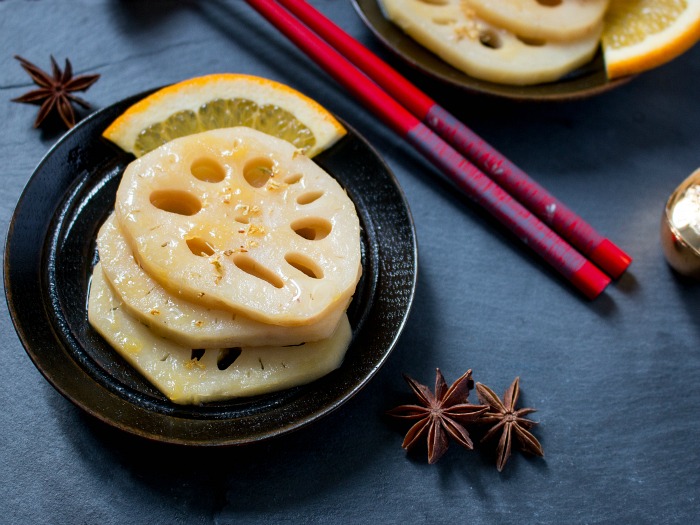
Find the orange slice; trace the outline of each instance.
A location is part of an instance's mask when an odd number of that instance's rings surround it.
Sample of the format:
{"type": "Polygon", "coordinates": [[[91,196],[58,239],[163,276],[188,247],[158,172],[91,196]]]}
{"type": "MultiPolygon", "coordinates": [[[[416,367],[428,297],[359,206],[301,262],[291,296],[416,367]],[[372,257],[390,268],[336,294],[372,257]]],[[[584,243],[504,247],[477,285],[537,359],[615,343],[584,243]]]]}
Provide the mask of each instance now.
{"type": "Polygon", "coordinates": [[[329,147],[347,133],[344,127],[321,105],[290,87],[268,79],[240,74],[214,74],[187,80],[161,89],[132,106],[114,121],[104,132],[103,136],[138,157],[176,138],[213,129],[241,126],[249,127],[288,141],[310,157],[329,147]]]}
{"type": "Polygon", "coordinates": [[[605,18],[602,42],[608,78],[614,78],[639,73],[667,63],[693,46],[700,38],[700,0],[612,0],[605,18]]]}

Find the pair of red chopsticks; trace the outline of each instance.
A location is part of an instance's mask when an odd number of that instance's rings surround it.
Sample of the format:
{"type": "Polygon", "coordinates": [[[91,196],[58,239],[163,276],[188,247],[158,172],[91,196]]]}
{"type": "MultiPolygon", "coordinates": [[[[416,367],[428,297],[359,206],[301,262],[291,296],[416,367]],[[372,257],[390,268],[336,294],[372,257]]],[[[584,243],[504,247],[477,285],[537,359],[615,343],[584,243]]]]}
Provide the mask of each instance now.
{"type": "Polygon", "coordinates": [[[468,196],[483,207],[587,296],[592,299],[598,296],[614,278],[619,277],[631,263],[631,258],[610,241],[599,234],[589,225],[502,155],[383,61],[303,0],[245,0],[250,5],[403,138],[437,167],[468,196]]]}

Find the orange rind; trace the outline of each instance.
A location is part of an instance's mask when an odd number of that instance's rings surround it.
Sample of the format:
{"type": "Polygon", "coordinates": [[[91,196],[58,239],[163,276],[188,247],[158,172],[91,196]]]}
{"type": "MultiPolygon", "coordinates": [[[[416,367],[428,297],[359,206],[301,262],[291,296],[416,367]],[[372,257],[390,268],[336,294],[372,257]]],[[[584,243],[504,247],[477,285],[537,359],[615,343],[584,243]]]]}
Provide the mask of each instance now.
{"type": "Polygon", "coordinates": [[[219,128],[246,126],[286,140],[311,157],[329,147],[346,134],[346,130],[332,114],[315,101],[288,86],[268,79],[242,74],[213,74],[186,80],[159,90],[130,107],[104,131],[103,136],[138,157],[175,138],[219,128]]]}

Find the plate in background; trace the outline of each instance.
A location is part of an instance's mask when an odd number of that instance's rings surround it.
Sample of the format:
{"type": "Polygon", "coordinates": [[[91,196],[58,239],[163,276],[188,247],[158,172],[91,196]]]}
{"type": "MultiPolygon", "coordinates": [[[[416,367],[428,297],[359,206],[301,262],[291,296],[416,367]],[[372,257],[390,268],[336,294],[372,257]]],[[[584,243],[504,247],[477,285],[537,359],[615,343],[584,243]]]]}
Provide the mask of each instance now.
{"type": "Polygon", "coordinates": [[[628,82],[633,76],[610,81],[606,75],[602,54],[600,49],[591,62],[568,74],[558,81],[530,86],[514,86],[494,83],[473,78],[451,66],[407,35],[398,27],[385,17],[377,0],[352,0],[356,10],[368,27],[388,48],[409,65],[426,75],[454,87],[476,94],[482,94],[523,101],[546,101],[574,99],[588,97],[607,91],[628,82]]]}

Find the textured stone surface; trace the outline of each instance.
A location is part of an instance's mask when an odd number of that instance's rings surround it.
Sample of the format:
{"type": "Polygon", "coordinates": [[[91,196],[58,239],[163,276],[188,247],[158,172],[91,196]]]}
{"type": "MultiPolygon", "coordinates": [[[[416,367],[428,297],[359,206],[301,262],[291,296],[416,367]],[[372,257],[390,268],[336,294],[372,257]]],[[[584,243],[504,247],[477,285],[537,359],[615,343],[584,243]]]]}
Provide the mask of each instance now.
{"type": "MultiPolygon", "coordinates": [[[[0,155],[3,165],[0,189],[0,229],[4,239],[16,201],[33,170],[61,132],[32,130],[35,108],[9,102],[30,88],[28,78],[11,55],[18,54],[46,69],[52,52],[60,62],[69,56],[77,73],[100,73],[103,77],[84,95],[97,109],[146,89],[196,75],[220,71],[248,72],[285,82],[315,98],[363,133],[385,158],[404,188],[416,222],[420,252],[418,288],[409,324],[388,363],[354,399],[322,421],[290,435],[253,446],[223,450],[192,450],[148,443],[105,427],[61,397],[38,373],[19,343],[6,308],[0,312],[0,398],[4,404],[0,416],[0,521],[11,523],[283,523],[310,522],[445,523],[456,519],[477,523],[530,522],[689,522],[698,517],[700,443],[700,286],[681,281],[666,265],[658,241],[659,217],[669,193],[698,165],[700,48],[611,92],[592,99],[556,104],[513,104],[448,92],[422,80],[422,85],[487,139],[636,259],[630,271],[595,302],[587,302],[497,226],[433,176],[433,170],[274,31],[241,1],[0,0],[0,155]],[[439,366],[450,382],[471,367],[475,378],[501,393],[518,374],[525,404],[538,408],[536,435],[541,439],[547,458],[533,460],[516,453],[500,475],[489,456],[452,447],[438,465],[428,466],[423,452],[407,455],[399,448],[405,427],[386,420],[384,411],[410,399],[401,371],[428,383],[439,366]]],[[[389,60],[392,56],[380,48],[347,1],[317,0],[312,3],[389,60]]]]}

